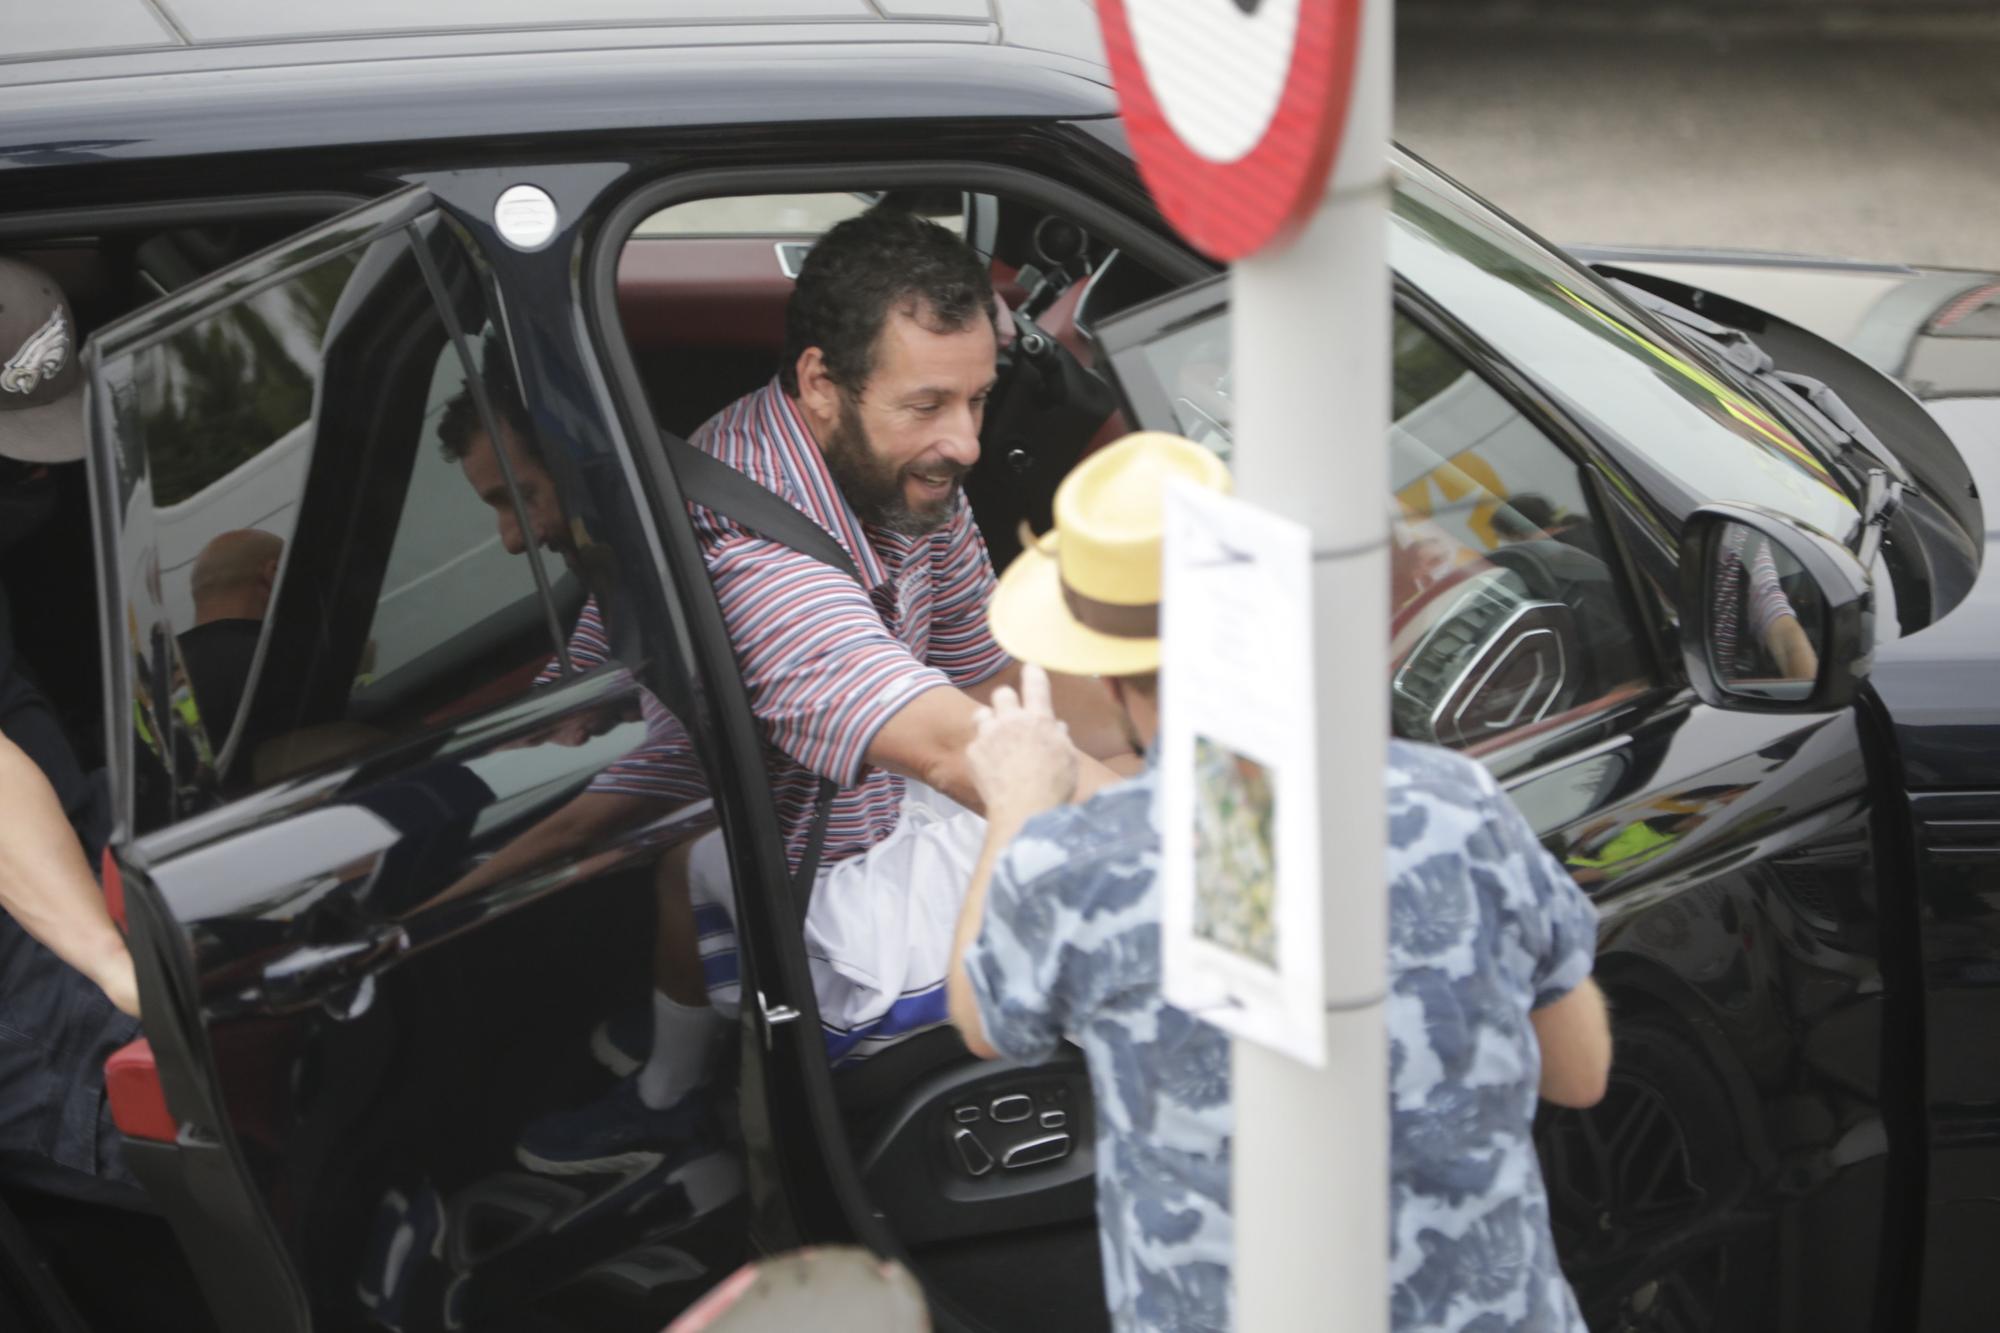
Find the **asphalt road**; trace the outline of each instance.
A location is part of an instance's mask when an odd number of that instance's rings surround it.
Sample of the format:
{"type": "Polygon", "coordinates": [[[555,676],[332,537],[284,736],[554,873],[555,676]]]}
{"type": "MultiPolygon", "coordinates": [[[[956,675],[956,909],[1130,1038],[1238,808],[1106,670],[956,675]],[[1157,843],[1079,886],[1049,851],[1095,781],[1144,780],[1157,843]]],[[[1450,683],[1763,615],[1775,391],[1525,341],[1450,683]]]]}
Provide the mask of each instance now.
{"type": "Polygon", "coordinates": [[[2000,36],[1965,33],[1938,36],[1556,31],[1543,26],[1405,26],[1398,32],[1396,134],[1399,140],[1552,240],[1721,246],[1972,267],[2000,267],[2000,36]]]}

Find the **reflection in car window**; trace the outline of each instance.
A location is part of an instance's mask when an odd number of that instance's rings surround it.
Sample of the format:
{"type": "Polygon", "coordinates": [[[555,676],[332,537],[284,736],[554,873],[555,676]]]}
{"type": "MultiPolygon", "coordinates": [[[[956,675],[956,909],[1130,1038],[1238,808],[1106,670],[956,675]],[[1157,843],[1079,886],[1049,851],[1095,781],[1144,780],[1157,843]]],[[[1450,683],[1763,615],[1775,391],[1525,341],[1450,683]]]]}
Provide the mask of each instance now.
{"type": "MultiPolygon", "coordinates": [[[[471,626],[498,643],[531,627],[543,614],[524,561],[509,554],[501,529],[503,519],[470,483],[464,459],[449,456],[455,446],[444,438],[450,404],[466,392],[467,376],[454,347],[442,348],[427,393],[422,443],[413,461],[404,508],[409,517],[395,532],[370,633],[367,659],[355,682],[351,712],[361,718],[394,711],[399,702],[434,678],[442,656],[455,650],[477,655],[476,643],[462,638],[471,626]]],[[[555,591],[568,621],[582,604],[582,591],[575,577],[558,566],[555,591]]],[[[518,459],[516,482],[526,488],[548,487],[546,472],[534,457],[518,459]]],[[[467,443],[479,447],[484,432],[467,443]]]]}
{"type": "Polygon", "coordinates": [[[140,739],[172,776],[173,798],[150,806],[155,819],[180,812],[363,752],[435,723],[469,698],[491,703],[525,690],[554,650],[550,617],[528,566],[504,549],[490,504],[468,485],[466,470],[440,450],[440,412],[470,376],[452,344],[404,233],[398,232],[342,253],[121,353],[106,370],[122,453],[143,457],[151,487],[151,568],[135,571],[155,608],[133,618],[165,627],[139,648],[140,739]]]}
{"type": "Polygon", "coordinates": [[[1856,509],[1821,460],[1788,427],[1718,370],[1609,293],[1589,274],[1504,228],[1484,207],[1453,192],[1446,183],[1412,177],[1400,183],[1392,209],[1391,262],[1397,272],[1498,348],[1532,347],[1535,355],[1527,367],[1540,383],[1656,463],[1664,475],[1680,479],[1692,494],[1733,496],[1774,506],[1830,534],[1845,534],[1855,522],[1856,509]]]}
{"type": "Polygon", "coordinates": [[[319,350],[335,305],[355,267],[357,252],[327,261],[307,273],[201,321],[155,346],[148,359],[142,407],[154,502],[162,510],[175,509],[310,422],[319,350]]]}
{"type": "MultiPolygon", "coordinates": [[[[1399,736],[1456,746],[1490,744],[1643,683],[1647,673],[1635,616],[1613,563],[1613,544],[1593,511],[1580,468],[1443,342],[1399,312],[1393,322],[1392,426],[1390,432],[1392,721],[1399,736]]],[[[1146,366],[1173,418],[1171,427],[1228,457],[1234,418],[1229,379],[1230,323],[1226,308],[1168,329],[1142,348],[1146,366]]]]}
{"type": "Polygon", "coordinates": [[[1230,322],[1226,313],[1170,331],[1143,347],[1149,370],[1168,397],[1174,429],[1187,438],[1215,451],[1227,462],[1233,454],[1233,406],[1230,367],[1230,322]]]}
{"type": "Polygon", "coordinates": [[[1580,469],[1508,401],[1428,332],[1399,313],[1394,321],[1394,421],[1390,430],[1392,714],[1398,735],[1452,745],[1480,745],[1588,705],[1641,682],[1645,675],[1636,620],[1614,568],[1612,545],[1591,505],[1580,469]]]}

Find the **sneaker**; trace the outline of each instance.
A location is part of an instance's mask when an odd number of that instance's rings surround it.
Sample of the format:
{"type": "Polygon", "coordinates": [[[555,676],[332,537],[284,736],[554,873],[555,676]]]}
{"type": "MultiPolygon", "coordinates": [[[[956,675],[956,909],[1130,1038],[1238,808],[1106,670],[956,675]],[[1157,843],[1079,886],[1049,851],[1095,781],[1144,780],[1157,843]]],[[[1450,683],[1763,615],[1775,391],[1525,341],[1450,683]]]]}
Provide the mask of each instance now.
{"type": "Polygon", "coordinates": [[[551,1226],[552,1233],[612,1215],[644,1219],[650,1226],[649,1235],[679,1232],[728,1203],[743,1192],[742,1164],[734,1150],[714,1146],[687,1160],[666,1159],[656,1166],[626,1174],[603,1186],[596,1195],[551,1226]]]}
{"type": "Polygon", "coordinates": [[[450,1278],[443,1263],[444,1209],[436,1190],[426,1181],[411,1196],[392,1190],[380,1201],[363,1258],[357,1296],[378,1325],[393,1330],[442,1324],[447,1329],[459,1328],[450,1278]]]}
{"type": "Polygon", "coordinates": [[[557,1176],[614,1173],[629,1176],[691,1160],[713,1147],[718,1139],[705,1090],[697,1089],[664,1110],[645,1106],[638,1094],[636,1077],[625,1077],[595,1101],[575,1109],[548,1113],[527,1127],[515,1149],[518,1161],[530,1170],[557,1176]]]}
{"type": "Polygon", "coordinates": [[[637,1072],[650,1057],[652,1042],[652,1006],[648,1004],[634,1006],[613,1015],[592,1032],[590,1046],[593,1057],[617,1077],[624,1078],[637,1072]]]}
{"type": "Polygon", "coordinates": [[[516,1171],[502,1171],[477,1179],[455,1194],[449,1202],[447,1226],[447,1262],[457,1271],[468,1272],[482,1268],[508,1252],[552,1232],[561,1219],[575,1213],[590,1201],[590,1192],[579,1182],[516,1171]]]}

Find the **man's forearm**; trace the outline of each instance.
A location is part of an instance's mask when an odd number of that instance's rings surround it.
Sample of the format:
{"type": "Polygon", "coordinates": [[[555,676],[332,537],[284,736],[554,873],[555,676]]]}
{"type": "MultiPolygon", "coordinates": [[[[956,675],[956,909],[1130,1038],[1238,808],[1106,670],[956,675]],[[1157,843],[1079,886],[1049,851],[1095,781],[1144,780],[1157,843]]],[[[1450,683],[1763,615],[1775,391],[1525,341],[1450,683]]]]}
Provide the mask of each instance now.
{"type": "Polygon", "coordinates": [[[5,832],[0,834],[0,905],[42,945],[104,989],[128,1013],[136,1010],[129,953],[120,932],[112,921],[83,850],[47,778],[27,754],[0,735],[0,808],[8,811],[5,832]]]}
{"type": "Polygon", "coordinates": [[[998,1055],[987,1040],[964,960],[982,929],[988,888],[1000,855],[1026,822],[1026,816],[1003,814],[988,824],[986,838],[956,925],[947,984],[949,1012],[969,1050],[979,1058],[990,1059],[998,1055]]]}
{"type": "Polygon", "coordinates": [[[983,816],[986,812],[983,800],[974,783],[962,749],[942,751],[922,772],[909,775],[968,809],[983,816]]]}
{"type": "MultiPolygon", "coordinates": [[[[941,756],[932,768],[917,776],[929,786],[976,813],[987,815],[988,811],[973,779],[963,750],[941,756]]],[[[1125,780],[1123,776],[1087,753],[1079,752],[1076,784],[1071,800],[1084,801],[1101,788],[1125,780]]]]}
{"type": "Polygon", "coordinates": [[[1768,630],[1767,641],[1782,677],[1793,680],[1817,680],[1819,667],[1818,657],[1809,637],[1795,616],[1788,614],[1775,620],[1768,630]]]}
{"type": "MultiPolygon", "coordinates": [[[[978,814],[989,813],[973,778],[966,752],[977,733],[980,699],[950,686],[927,690],[907,703],[880,728],[863,756],[867,762],[928,786],[978,814]]],[[[1083,799],[1102,786],[1121,780],[1118,775],[1084,753],[1080,759],[1073,799],[1083,799]]],[[[1008,680],[1001,677],[994,686],[995,693],[1008,680]]]]}
{"type": "Polygon", "coordinates": [[[589,848],[599,838],[635,824],[656,811],[663,814],[668,805],[663,799],[626,794],[585,791],[494,853],[494,855],[439,893],[427,906],[447,902],[493,886],[589,848]]]}

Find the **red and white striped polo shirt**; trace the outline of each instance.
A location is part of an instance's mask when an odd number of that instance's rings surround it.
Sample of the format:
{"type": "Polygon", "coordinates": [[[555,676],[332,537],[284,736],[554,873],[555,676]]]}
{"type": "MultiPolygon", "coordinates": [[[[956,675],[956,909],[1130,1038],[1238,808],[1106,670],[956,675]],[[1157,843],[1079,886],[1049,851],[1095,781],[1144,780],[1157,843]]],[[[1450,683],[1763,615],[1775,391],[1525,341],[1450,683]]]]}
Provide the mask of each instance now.
{"type": "Polygon", "coordinates": [[[866,851],[896,825],[904,788],[902,777],[864,764],[864,754],[880,727],[911,700],[932,688],[975,686],[1010,664],[986,623],[996,579],[964,496],[947,524],[930,534],[914,538],[864,525],[837,490],[816,441],[777,380],[721,411],[694,434],[692,442],[781,496],[827,530],[852,556],[868,590],[839,569],[759,535],[699,506],[692,509],[707,565],[766,747],[767,767],[790,861],[795,867],[805,850],[822,774],[842,785],[831,811],[821,866],[866,851]]]}
{"type": "MultiPolygon", "coordinates": [[[[705,772],[684,727],[649,690],[640,689],[641,714],[646,730],[640,745],[599,772],[587,787],[593,793],[626,795],[658,800],[678,806],[709,797],[705,772]]],[[[577,671],[590,671],[611,660],[609,637],[594,596],[585,605],[567,641],[569,659],[577,671]]],[[[539,672],[534,683],[539,687],[562,679],[561,659],[553,657],[539,672]]]]}

